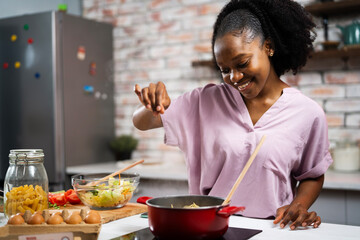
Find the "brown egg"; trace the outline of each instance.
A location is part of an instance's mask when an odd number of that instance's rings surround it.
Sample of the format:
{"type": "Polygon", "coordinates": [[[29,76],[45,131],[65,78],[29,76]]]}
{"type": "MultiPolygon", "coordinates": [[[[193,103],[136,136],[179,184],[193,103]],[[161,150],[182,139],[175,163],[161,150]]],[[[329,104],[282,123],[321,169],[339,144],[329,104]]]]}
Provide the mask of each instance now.
{"type": "Polygon", "coordinates": [[[91,224],[96,224],[101,222],[101,218],[100,214],[96,211],[89,211],[84,220],[85,220],[86,223],[91,224]]]}
{"type": "Polygon", "coordinates": [[[9,221],[8,219],[8,224],[15,225],[19,225],[25,223],[25,221],[21,214],[19,212],[18,214],[10,216],[9,221]]]}
{"type": "Polygon", "coordinates": [[[73,212],[65,221],[66,223],[71,224],[78,224],[82,222],[82,219],[79,213],[80,212],[73,212]]]}
{"type": "Polygon", "coordinates": [[[33,224],[33,225],[37,224],[41,224],[45,222],[45,221],[42,215],[38,213],[33,213],[35,214],[32,214],[27,223],[29,224],[33,224]]]}
{"type": "Polygon", "coordinates": [[[49,218],[47,222],[48,224],[55,225],[63,223],[64,221],[60,213],[58,211],[57,213],[53,213],[49,218]]]}

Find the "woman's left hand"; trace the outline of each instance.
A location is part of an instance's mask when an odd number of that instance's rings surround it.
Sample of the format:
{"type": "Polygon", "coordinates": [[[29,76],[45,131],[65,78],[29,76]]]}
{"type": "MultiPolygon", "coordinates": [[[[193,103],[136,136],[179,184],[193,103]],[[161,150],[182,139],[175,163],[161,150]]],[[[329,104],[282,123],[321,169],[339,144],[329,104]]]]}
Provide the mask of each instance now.
{"type": "Polygon", "coordinates": [[[316,212],[312,211],[313,212],[308,212],[307,209],[300,204],[296,203],[293,202],[292,204],[283,206],[278,209],[277,210],[276,217],[273,223],[276,224],[280,222],[280,227],[283,228],[292,220],[292,224],[290,225],[290,229],[293,230],[300,226],[304,227],[313,225],[314,228],[318,228],[321,223],[321,219],[320,216],[317,216],[316,212]]]}

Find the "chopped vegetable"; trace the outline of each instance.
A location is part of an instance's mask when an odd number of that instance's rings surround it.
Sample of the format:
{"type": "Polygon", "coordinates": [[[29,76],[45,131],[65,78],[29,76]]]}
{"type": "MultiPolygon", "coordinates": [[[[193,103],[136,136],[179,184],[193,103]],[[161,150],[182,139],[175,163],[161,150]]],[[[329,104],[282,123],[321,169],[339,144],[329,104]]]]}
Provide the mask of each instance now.
{"type": "Polygon", "coordinates": [[[104,184],[101,184],[97,186],[92,186],[92,188],[84,187],[86,190],[81,188],[84,186],[78,186],[78,194],[80,199],[87,205],[100,208],[105,207],[114,207],[125,204],[129,201],[135,188],[130,181],[122,180],[118,181],[113,178],[109,178],[108,185],[104,184]]]}

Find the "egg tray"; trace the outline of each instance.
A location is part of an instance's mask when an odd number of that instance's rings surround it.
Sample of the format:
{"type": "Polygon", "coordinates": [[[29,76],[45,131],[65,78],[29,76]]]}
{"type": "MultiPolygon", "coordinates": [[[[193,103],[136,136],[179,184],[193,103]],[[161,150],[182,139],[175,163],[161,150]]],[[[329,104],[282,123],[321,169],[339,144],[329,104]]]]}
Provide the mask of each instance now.
{"type": "MultiPolygon", "coordinates": [[[[78,224],[68,224],[64,222],[59,224],[53,225],[45,223],[37,224],[31,224],[25,223],[18,225],[14,225],[8,224],[0,228],[0,240],[18,240],[20,236],[24,235],[33,237],[38,235],[45,234],[59,233],[72,232],[75,239],[82,240],[95,240],[97,239],[101,229],[101,223],[93,224],[88,224],[83,221],[78,224]]],[[[80,214],[83,220],[84,218],[84,214],[81,210],[80,214]]],[[[68,211],[67,209],[62,211],[68,211]]],[[[50,211],[53,212],[58,212],[56,211],[50,211]]],[[[49,211],[48,209],[44,211],[49,211]]]]}

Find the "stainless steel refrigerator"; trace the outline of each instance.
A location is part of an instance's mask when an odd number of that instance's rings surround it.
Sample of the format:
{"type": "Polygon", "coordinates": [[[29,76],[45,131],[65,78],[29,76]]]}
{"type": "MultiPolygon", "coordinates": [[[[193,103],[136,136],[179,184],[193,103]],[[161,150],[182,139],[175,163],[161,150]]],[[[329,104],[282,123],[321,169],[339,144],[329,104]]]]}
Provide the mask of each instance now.
{"type": "Polygon", "coordinates": [[[56,190],[64,188],[66,176],[65,171],[66,166],[80,165],[101,162],[112,161],[113,158],[107,144],[115,136],[114,123],[113,75],[113,51],[112,28],[110,24],[102,23],[67,14],[63,12],[45,12],[36,14],[19,16],[0,20],[0,159],[0,181],[4,180],[9,161],[8,154],[11,149],[30,148],[39,148],[44,150],[45,156],[45,166],[49,180],[50,190],[56,190]]]}

